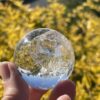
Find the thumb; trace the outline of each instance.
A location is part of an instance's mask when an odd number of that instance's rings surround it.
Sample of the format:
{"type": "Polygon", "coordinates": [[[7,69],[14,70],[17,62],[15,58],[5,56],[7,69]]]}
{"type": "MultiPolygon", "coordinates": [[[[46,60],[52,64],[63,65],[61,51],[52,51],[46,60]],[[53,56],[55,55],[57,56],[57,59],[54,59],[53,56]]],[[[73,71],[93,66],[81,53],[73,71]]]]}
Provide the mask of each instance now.
{"type": "Polygon", "coordinates": [[[14,64],[9,62],[2,62],[4,63],[0,63],[0,75],[2,78],[4,82],[4,95],[2,100],[28,100],[29,96],[29,93],[28,86],[22,78],[21,78],[19,73],[16,68],[14,64]]]}
{"type": "Polygon", "coordinates": [[[50,100],[56,100],[57,99],[57,100],[70,100],[71,99],[71,100],[74,100],[75,97],[75,94],[76,94],[76,87],[75,87],[75,84],[72,81],[69,80],[66,80],[59,83],[54,88],[50,96],[50,100]],[[65,94],[67,95],[65,96],[65,94]],[[68,98],[69,95],[69,98],[68,98]],[[67,96],[67,97],[66,96],[67,96]],[[59,98],[58,97],[59,97],[59,98]],[[57,98],[58,98],[58,99],[57,98]],[[66,99],[65,98],[66,98],[66,99]]]}

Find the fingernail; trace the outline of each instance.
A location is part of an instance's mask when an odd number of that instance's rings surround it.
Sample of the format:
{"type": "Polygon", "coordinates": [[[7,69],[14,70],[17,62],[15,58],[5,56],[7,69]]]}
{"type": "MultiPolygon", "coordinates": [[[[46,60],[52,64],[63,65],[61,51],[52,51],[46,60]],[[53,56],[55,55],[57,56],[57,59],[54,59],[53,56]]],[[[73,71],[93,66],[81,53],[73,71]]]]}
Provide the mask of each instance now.
{"type": "Polygon", "coordinates": [[[8,64],[7,62],[0,62],[0,76],[2,77],[3,81],[4,81],[10,78],[10,73],[9,69],[8,64]]]}
{"type": "Polygon", "coordinates": [[[71,98],[67,95],[63,95],[61,96],[56,100],[71,100],[71,98]]]}

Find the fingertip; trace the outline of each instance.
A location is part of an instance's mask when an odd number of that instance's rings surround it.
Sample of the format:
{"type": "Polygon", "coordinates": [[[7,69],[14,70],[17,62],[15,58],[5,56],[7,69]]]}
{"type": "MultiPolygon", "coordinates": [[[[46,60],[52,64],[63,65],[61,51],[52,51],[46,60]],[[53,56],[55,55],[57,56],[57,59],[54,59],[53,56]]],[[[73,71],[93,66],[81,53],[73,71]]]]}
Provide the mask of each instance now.
{"type": "Polygon", "coordinates": [[[10,70],[11,69],[16,70],[17,68],[15,64],[11,62],[8,62],[8,66],[10,70]]]}
{"type": "Polygon", "coordinates": [[[12,73],[14,72],[15,74],[16,68],[16,67],[14,63],[10,62],[9,61],[8,66],[11,74],[12,73]]]}
{"type": "Polygon", "coordinates": [[[1,62],[0,65],[0,76],[2,77],[3,81],[4,81],[10,78],[10,73],[8,65],[8,62],[1,62]]]}
{"type": "Polygon", "coordinates": [[[11,77],[16,77],[16,76],[21,78],[22,75],[21,74],[17,69],[16,65],[14,63],[10,62],[8,62],[8,66],[10,71],[11,76],[10,74],[11,77]]]}
{"type": "Polygon", "coordinates": [[[59,97],[58,96],[57,100],[71,100],[71,98],[67,95],[63,95],[59,97]]]}

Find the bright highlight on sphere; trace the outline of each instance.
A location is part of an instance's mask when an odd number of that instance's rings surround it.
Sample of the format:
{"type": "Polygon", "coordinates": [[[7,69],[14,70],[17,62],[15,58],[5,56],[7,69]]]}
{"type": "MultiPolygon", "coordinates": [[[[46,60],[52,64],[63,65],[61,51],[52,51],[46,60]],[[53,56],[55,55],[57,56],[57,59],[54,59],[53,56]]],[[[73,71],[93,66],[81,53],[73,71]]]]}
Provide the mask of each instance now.
{"type": "Polygon", "coordinates": [[[18,44],[16,47],[14,55],[14,59],[15,63],[18,68],[19,72],[23,75],[22,76],[28,84],[35,88],[45,89],[52,88],[59,82],[63,80],[67,80],[70,75],[73,69],[75,59],[74,54],[74,52],[70,41],[63,35],[55,30],[50,29],[46,28],[41,28],[33,30],[24,37],[22,39],[18,44]]]}

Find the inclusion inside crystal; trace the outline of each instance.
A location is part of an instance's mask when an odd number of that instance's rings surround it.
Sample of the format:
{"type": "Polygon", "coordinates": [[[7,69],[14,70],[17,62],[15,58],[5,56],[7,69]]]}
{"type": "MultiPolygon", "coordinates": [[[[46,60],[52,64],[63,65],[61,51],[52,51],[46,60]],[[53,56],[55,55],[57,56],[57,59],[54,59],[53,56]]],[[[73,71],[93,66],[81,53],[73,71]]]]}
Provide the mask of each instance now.
{"type": "Polygon", "coordinates": [[[63,35],[55,30],[50,29],[46,28],[38,28],[40,29],[36,29],[25,35],[27,36],[23,37],[21,41],[20,41],[16,47],[14,55],[15,64],[17,65],[19,71],[22,75],[22,76],[26,81],[29,84],[35,88],[46,89],[54,87],[57,83],[63,80],[67,80],[70,75],[73,69],[74,63],[74,52],[70,41],[63,35]]]}

